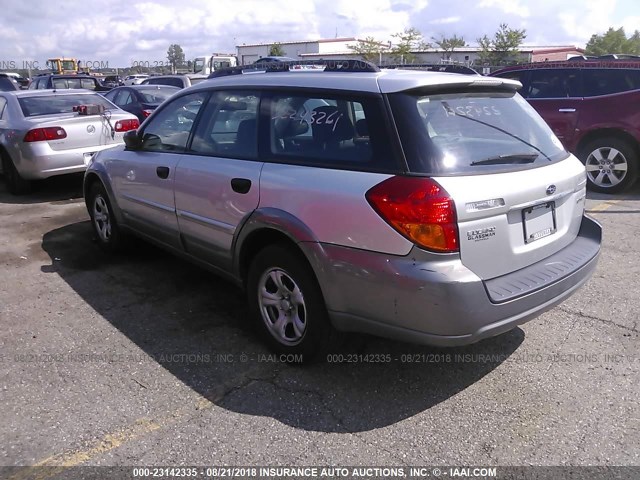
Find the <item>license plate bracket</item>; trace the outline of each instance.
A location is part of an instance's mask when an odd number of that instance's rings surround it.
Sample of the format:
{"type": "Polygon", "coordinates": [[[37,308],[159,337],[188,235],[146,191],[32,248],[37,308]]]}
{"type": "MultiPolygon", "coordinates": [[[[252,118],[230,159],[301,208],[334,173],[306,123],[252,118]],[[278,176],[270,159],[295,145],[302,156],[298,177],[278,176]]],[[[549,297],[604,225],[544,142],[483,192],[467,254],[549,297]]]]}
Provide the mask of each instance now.
{"type": "Polygon", "coordinates": [[[524,234],[525,245],[546,237],[553,234],[557,231],[555,208],[555,202],[546,202],[522,210],[522,219],[524,234]]]}

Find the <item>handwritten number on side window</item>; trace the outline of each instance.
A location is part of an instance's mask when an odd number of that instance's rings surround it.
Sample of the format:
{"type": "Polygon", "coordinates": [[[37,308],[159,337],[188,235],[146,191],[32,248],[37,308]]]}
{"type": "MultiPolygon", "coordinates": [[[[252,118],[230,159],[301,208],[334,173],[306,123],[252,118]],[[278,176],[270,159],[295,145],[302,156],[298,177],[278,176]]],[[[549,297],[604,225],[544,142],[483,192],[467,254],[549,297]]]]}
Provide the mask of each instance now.
{"type": "Polygon", "coordinates": [[[343,116],[343,114],[337,111],[335,111],[328,115],[326,112],[318,112],[314,110],[305,110],[304,114],[298,116],[298,112],[293,109],[288,109],[286,112],[272,117],[273,120],[281,118],[286,119],[299,120],[301,124],[306,122],[309,126],[314,124],[318,125],[322,124],[333,125],[332,131],[334,132],[339,121],[343,116]]]}

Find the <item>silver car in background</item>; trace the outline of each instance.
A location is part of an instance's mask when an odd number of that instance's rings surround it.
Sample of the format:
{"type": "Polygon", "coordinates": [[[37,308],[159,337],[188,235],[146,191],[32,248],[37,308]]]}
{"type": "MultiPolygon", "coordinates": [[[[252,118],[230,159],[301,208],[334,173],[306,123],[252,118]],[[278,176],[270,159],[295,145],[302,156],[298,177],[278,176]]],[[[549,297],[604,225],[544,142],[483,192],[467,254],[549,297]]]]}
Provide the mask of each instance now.
{"type": "Polygon", "coordinates": [[[57,175],[84,171],[92,154],[122,143],[124,132],[136,129],[139,125],[138,117],[120,109],[99,94],[85,90],[24,90],[14,92],[0,92],[0,142],[1,170],[10,192],[14,194],[27,193],[30,189],[32,180],[42,179],[57,175]]]}
{"type": "Polygon", "coordinates": [[[270,346],[282,353],[302,354],[308,359],[332,347],[342,332],[362,332],[419,343],[446,346],[467,344],[508,331],[560,303],[588,280],[596,266],[601,244],[601,226],[585,215],[586,179],[584,165],[566,150],[534,109],[517,92],[519,82],[460,74],[380,69],[363,61],[328,62],[324,71],[284,71],[281,63],[247,75],[240,67],[217,72],[210,80],[180,92],[162,104],[137,132],[125,134],[125,145],[96,154],[85,175],[85,200],[99,244],[107,251],[122,247],[126,233],[135,233],[222,275],[245,288],[251,318],[270,346]]]}

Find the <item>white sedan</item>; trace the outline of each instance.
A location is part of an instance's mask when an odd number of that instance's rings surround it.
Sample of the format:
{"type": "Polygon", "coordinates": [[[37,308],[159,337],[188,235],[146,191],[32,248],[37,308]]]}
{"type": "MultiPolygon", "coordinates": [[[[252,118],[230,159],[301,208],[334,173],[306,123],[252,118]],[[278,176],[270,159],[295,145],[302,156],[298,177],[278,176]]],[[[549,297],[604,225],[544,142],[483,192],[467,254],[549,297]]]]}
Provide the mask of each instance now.
{"type": "Polygon", "coordinates": [[[135,74],[127,76],[122,83],[126,86],[135,85],[139,85],[144,80],[149,77],[149,75],[143,74],[135,74]]]}
{"type": "Polygon", "coordinates": [[[92,156],[97,152],[123,143],[123,136],[126,131],[137,129],[140,123],[137,117],[122,110],[97,93],[86,90],[24,90],[9,92],[0,92],[0,152],[2,172],[10,194],[28,193],[32,180],[42,179],[57,175],[84,171],[92,156]]]}

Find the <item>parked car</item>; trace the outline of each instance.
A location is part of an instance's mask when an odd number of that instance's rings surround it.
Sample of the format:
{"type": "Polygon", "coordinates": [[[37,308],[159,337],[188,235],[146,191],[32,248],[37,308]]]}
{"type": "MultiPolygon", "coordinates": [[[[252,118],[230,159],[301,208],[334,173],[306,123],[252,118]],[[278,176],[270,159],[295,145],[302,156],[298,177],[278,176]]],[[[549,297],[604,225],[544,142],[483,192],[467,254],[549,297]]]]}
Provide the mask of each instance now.
{"type": "Polygon", "coordinates": [[[99,94],[85,90],[22,90],[10,92],[0,92],[0,152],[2,172],[9,191],[13,194],[27,193],[30,189],[32,180],[43,179],[51,176],[84,171],[91,156],[95,153],[122,143],[124,132],[139,127],[139,121],[135,116],[118,108],[99,94]]]}
{"type": "Polygon", "coordinates": [[[7,75],[3,73],[0,73],[0,91],[15,91],[20,89],[20,86],[16,80],[11,76],[7,75]]]}
{"type": "Polygon", "coordinates": [[[100,80],[96,77],[86,75],[74,74],[44,74],[33,78],[28,88],[29,90],[38,89],[86,89],[96,91],[108,91],[112,87],[103,86],[100,80]]]}
{"type": "Polygon", "coordinates": [[[124,85],[123,78],[117,75],[111,75],[109,76],[105,76],[101,83],[105,87],[113,88],[124,85]]]}
{"type": "Polygon", "coordinates": [[[86,203],[99,245],[107,251],[121,249],[126,235],[133,233],[219,273],[246,289],[251,317],[271,347],[280,352],[302,354],[306,360],[330,348],[340,331],[363,332],[425,344],[462,345],[504,332],[531,319],[569,297],[590,277],[596,266],[601,240],[601,226],[585,215],[586,182],[584,165],[564,148],[540,116],[516,93],[519,83],[506,79],[423,71],[380,70],[373,65],[353,61],[316,72],[245,73],[238,67],[177,94],[162,104],[138,131],[125,134],[125,144],[95,155],[83,180],[86,203]]]}
{"type": "Polygon", "coordinates": [[[181,88],[186,88],[196,84],[207,79],[207,76],[201,75],[161,75],[157,76],[152,76],[145,79],[139,84],[144,85],[166,85],[181,88]]]}
{"type": "Polygon", "coordinates": [[[127,86],[132,85],[136,85],[140,84],[143,80],[149,77],[149,75],[143,74],[134,74],[128,76],[124,78],[123,84],[127,86]]]}
{"type": "Polygon", "coordinates": [[[589,187],[596,192],[613,193],[624,191],[636,182],[640,165],[640,59],[618,59],[607,57],[570,60],[565,62],[545,62],[508,67],[492,74],[497,77],[516,79],[524,85],[520,92],[547,122],[566,148],[579,157],[586,166],[589,187]]]}
{"type": "Polygon", "coordinates": [[[116,88],[104,94],[107,99],[122,109],[136,115],[141,122],[145,120],[160,104],[175,93],[181,89],[176,87],[161,85],[135,85],[131,86],[125,86],[116,88]]]}
{"type": "Polygon", "coordinates": [[[27,88],[29,83],[29,79],[21,76],[17,73],[13,72],[6,72],[4,73],[0,73],[1,76],[6,76],[11,78],[14,80],[18,83],[20,89],[25,88],[27,88]]]}

